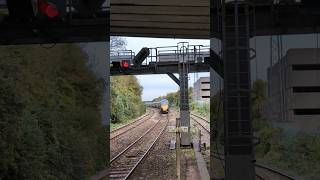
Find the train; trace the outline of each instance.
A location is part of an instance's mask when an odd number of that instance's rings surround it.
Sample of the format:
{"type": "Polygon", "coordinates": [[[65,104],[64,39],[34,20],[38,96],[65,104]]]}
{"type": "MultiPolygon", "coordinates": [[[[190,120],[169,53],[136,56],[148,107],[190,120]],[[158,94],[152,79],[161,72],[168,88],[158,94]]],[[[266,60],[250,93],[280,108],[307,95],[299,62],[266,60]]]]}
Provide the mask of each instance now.
{"type": "Polygon", "coordinates": [[[151,107],[156,108],[160,110],[160,113],[165,114],[167,114],[169,111],[169,101],[167,99],[163,99],[159,101],[146,101],[144,102],[147,107],[151,107]]]}
{"type": "Polygon", "coordinates": [[[160,100],[160,112],[163,114],[167,114],[169,111],[169,101],[167,99],[164,99],[160,100]]]}

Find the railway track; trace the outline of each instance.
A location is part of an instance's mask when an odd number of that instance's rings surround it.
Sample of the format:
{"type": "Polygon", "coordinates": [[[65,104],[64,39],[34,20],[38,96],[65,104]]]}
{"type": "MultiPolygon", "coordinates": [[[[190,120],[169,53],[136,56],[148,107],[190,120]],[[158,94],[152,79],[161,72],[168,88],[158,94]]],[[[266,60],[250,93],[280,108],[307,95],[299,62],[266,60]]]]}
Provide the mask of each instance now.
{"type": "Polygon", "coordinates": [[[147,119],[151,118],[151,117],[155,112],[155,110],[154,109],[150,109],[147,114],[144,115],[140,117],[134,121],[118,128],[112,131],[111,130],[110,136],[110,140],[114,139],[123,134],[129,131],[145,122],[147,119]]]}
{"type": "Polygon", "coordinates": [[[191,114],[191,118],[200,126],[208,133],[210,134],[210,122],[207,120],[201,117],[194,114],[191,114]]]}
{"type": "Polygon", "coordinates": [[[169,120],[168,115],[160,117],[159,121],[135,141],[128,146],[121,152],[110,161],[110,170],[109,179],[114,180],[112,179],[123,180],[129,178],[132,173],[137,167],[139,164],[146,156],[150,150],[159,138],[166,128],[167,124],[169,120]]]}
{"type": "MultiPolygon", "coordinates": [[[[278,170],[256,163],[255,162],[256,178],[258,180],[294,180],[296,179],[278,170]]],[[[210,134],[210,127],[210,122],[207,120],[201,117],[194,114],[191,114],[193,120],[203,129],[205,129],[206,133],[210,134]]],[[[222,154],[214,153],[214,158],[219,159],[224,161],[224,155],[222,154]]]]}
{"type": "MultiPolygon", "coordinates": [[[[290,176],[278,170],[276,170],[267,166],[256,163],[255,162],[256,180],[295,180],[296,178],[290,176]]],[[[213,157],[216,159],[218,159],[223,161],[225,160],[223,154],[214,153],[213,157]]]]}
{"type": "Polygon", "coordinates": [[[110,136],[110,159],[112,159],[115,157],[133,142],[140,138],[143,134],[153,128],[155,125],[159,120],[159,114],[155,113],[155,109],[151,109],[150,114],[147,116],[137,121],[135,121],[136,123],[130,125],[129,127],[122,129],[115,134],[110,136]]]}
{"type": "Polygon", "coordinates": [[[285,173],[279,171],[269,167],[262,165],[256,163],[255,165],[256,175],[256,179],[261,180],[271,180],[269,179],[276,180],[295,180],[295,178],[285,174],[285,173]]]}

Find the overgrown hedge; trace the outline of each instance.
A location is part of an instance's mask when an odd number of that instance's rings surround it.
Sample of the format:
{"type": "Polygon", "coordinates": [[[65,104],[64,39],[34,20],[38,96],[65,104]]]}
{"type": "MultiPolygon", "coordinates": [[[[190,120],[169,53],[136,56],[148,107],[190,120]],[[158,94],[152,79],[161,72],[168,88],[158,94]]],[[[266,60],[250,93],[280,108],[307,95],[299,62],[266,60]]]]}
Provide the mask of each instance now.
{"type": "Polygon", "coordinates": [[[77,45],[65,44],[46,49],[38,45],[18,46],[8,46],[0,47],[0,179],[6,180],[19,179],[85,179],[106,166],[107,150],[105,133],[101,123],[99,106],[101,98],[101,88],[100,84],[86,66],[85,56],[77,45]]]}
{"type": "Polygon", "coordinates": [[[308,179],[316,180],[319,179],[320,169],[320,150],[319,152],[320,144],[320,136],[311,134],[299,133],[289,137],[284,134],[281,129],[277,128],[268,127],[264,127],[258,132],[261,142],[256,148],[256,157],[258,161],[268,165],[273,166],[286,171],[295,176],[299,176],[308,179]]]}
{"type": "Polygon", "coordinates": [[[142,92],[142,88],[139,83],[136,77],[134,76],[113,76],[115,77],[111,77],[111,111],[110,116],[112,124],[113,123],[118,123],[131,119],[135,118],[145,113],[146,109],[141,99],[142,92]]]}

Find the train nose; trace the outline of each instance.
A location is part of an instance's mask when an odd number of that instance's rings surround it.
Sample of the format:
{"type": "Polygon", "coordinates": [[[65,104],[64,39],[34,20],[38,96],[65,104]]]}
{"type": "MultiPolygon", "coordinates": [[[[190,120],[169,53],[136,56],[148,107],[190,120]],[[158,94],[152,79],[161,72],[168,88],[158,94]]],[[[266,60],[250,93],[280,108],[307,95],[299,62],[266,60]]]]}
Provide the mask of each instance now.
{"type": "Polygon", "coordinates": [[[168,109],[168,105],[164,105],[160,108],[162,108],[162,111],[167,111],[168,109]]]}

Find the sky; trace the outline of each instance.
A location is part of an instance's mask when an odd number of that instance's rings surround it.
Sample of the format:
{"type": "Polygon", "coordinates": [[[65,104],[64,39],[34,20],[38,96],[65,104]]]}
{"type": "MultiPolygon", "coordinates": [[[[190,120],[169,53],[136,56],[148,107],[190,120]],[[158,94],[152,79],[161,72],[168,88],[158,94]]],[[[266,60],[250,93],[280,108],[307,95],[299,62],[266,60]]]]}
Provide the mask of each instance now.
{"type": "MultiPolygon", "coordinates": [[[[148,101],[152,100],[157,97],[165,95],[170,92],[174,92],[178,90],[178,86],[168,75],[164,74],[165,75],[140,75],[136,76],[143,88],[142,101],[148,101]]],[[[190,45],[198,44],[201,45],[210,45],[210,40],[201,40],[179,39],[155,38],[151,38],[129,37],[125,37],[127,44],[126,49],[131,50],[138,54],[142,47],[149,47],[147,48],[166,46],[176,46],[178,42],[189,42],[190,45]]],[[[197,75],[198,77],[209,76],[209,73],[197,73],[197,74],[189,74],[189,87],[193,85],[195,77],[197,75]]],[[[179,76],[176,74],[177,78],[179,76]]]]}

